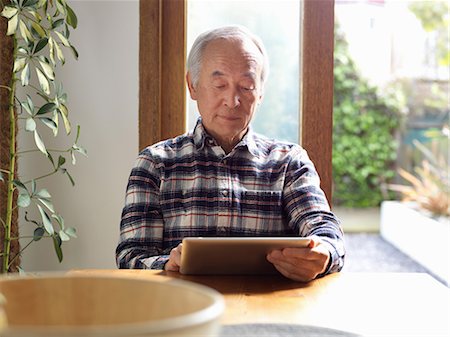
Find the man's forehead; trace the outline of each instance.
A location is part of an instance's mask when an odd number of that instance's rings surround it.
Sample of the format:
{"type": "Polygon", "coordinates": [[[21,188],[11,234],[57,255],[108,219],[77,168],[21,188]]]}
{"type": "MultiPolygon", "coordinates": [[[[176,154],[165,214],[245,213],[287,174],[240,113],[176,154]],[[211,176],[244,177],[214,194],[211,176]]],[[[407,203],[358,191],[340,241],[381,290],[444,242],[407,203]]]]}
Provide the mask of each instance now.
{"type": "MultiPolygon", "coordinates": [[[[213,78],[217,78],[226,77],[227,75],[227,73],[217,69],[212,71],[210,76],[213,78]]],[[[247,78],[254,80],[257,78],[256,73],[253,71],[245,71],[247,72],[243,72],[239,75],[242,77],[247,78]]]]}

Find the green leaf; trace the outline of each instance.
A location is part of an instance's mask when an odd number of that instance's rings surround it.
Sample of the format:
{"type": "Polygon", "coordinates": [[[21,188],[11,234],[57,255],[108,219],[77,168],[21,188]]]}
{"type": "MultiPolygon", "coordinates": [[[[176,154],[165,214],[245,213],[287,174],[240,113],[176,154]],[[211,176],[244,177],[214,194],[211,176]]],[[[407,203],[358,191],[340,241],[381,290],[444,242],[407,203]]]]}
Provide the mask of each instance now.
{"type": "Polygon", "coordinates": [[[13,185],[22,190],[27,191],[28,194],[28,191],[25,185],[20,181],[15,179],[14,181],[13,179],[13,185]]]}
{"type": "Polygon", "coordinates": [[[74,55],[75,59],[78,59],[79,55],[79,54],[76,48],[72,45],[70,46],[72,47],[70,47],[74,55]]]}
{"type": "Polygon", "coordinates": [[[32,117],[28,117],[25,124],[25,130],[29,132],[34,132],[36,129],[36,124],[33,118],[32,117]]]}
{"type": "Polygon", "coordinates": [[[65,58],[63,53],[58,43],[57,42],[53,42],[55,43],[53,44],[55,49],[56,49],[56,53],[57,57],[61,62],[63,65],[65,62],[65,58]]]}
{"type": "Polygon", "coordinates": [[[39,198],[51,198],[51,196],[47,189],[42,189],[38,191],[35,195],[39,198]]]}
{"type": "Polygon", "coordinates": [[[53,158],[50,152],[48,152],[48,158],[52,164],[55,169],[55,166],[53,158]]]}
{"type": "Polygon", "coordinates": [[[65,16],[66,15],[66,11],[65,7],[61,4],[61,2],[57,0],[55,3],[57,8],[58,12],[65,16]]]}
{"type": "MultiPolygon", "coordinates": [[[[32,108],[30,105],[29,101],[27,100],[25,101],[20,102],[23,109],[25,109],[25,110],[29,115],[33,116],[34,105],[32,108]]],[[[33,104],[32,101],[31,104],[33,104]]]]}
{"type": "Polygon", "coordinates": [[[27,86],[29,84],[30,76],[30,68],[28,63],[27,63],[24,68],[21,74],[21,82],[22,86],[27,86]]]}
{"type": "Polygon", "coordinates": [[[56,136],[55,131],[56,129],[57,131],[57,126],[53,119],[46,117],[39,117],[39,120],[43,123],[53,131],[54,136],[56,136]]]}
{"type": "Polygon", "coordinates": [[[53,114],[52,119],[56,126],[56,127],[53,131],[54,136],[56,137],[58,133],[59,125],[58,113],[58,109],[56,110],[55,110],[53,114]]]}
{"type": "Polygon", "coordinates": [[[68,111],[66,106],[62,104],[61,104],[59,109],[61,116],[62,116],[65,128],[67,134],[70,134],[71,130],[71,126],[70,122],[68,118],[68,111]]]}
{"type": "Polygon", "coordinates": [[[70,151],[71,156],[72,160],[72,165],[76,165],[76,159],[75,155],[73,151],[70,151]]]}
{"type": "Polygon", "coordinates": [[[54,233],[54,229],[49,216],[48,215],[39,204],[37,206],[41,215],[42,221],[43,219],[43,224],[46,231],[49,235],[53,235],[54,233]]]}
{"type": "Polygon", "coordinates": [[[24,40],[28,43],[28,42],[33,40],[33,38],[27,26],[23,20],[19,20],[19,27],[20,33],[24,40]]]}
{"type": "Polygon", "coordinates": [[[65,157],[64,157],[60,155],[58,159],[58,166],[57,168],[61,167],[66,161],[65,157]]]}
{"type": "Polygon", "coordinates": [[[40,115],[48,113],[55,110],[56,108],[56,104],[52,102],[51,102],[44,104],[38,111],[36,114],[36,115],[40,115]]]}
{"type": "Polygon", "coordinates": [[[36,181],[34,179],[31,181],[32,187],[32,191],[31,189],[32,194],[34,194],[36,190],[36,181]]]}
{"type": "Polygon", "coordinates": [[[1,13],[1,17],[2,16],[6,18],[9,19],[16,15],[18,12],[18,8],[7,6],[6,5],[1,13]]]}
{"type": "Polygon", "coordinates": [[[39,0],[25,0],[22,5],[22,7],[31,7],[37,4],[39,0]]]}
{"type": "Polygon", "coordinates": [[[66,19],[68,24],[75,29],[76,27],[77,29],[77,21],[78,23],[77,17],[75,13],[69,5],[66,5],[67,14],[67,18],[66,19]]]}
{"type": "Polygon", "coordinates": [[[84,148],[77,145],[73,145],[72,149],[73,147],[73,151],[74,150],[78,152],[87,157],[87,152],[85,148],[84,150],[84,148]]]}
{"type": "Polygon", "coordinates": [[[56,20],[52,25],[53,30],[54,29],[60,26],[64,23],[64,19],[60,19],[56,20]]]}
{"type": "Polygon", "coordinates": [[[39,40],[35,47],[34,52],[34,54],[42,50],[48,43],[48,38],[44,37],[43,38],[39,40]]]}
{"type": "Polygon", "coordinates": [[[62,229],[59,233],[59,235],[62,241],[69,241],[70,239],[70,238],[62,229]]]}
{"type": "Polygon", "coordinates": [[[58,214],[52,214],[52,218],[54,218],[58,223],[61,230],[64,230],[64,220],[62,216],[58,214]]]}
{"type": "Polygon", "coordinates": [[[26,58],[17,58],[14,63],[13,72],[15,73],[20,71],[25,67],[26,63],[26,58]]]}
{"type": "Polygon", "coordinates": [[[45,231],[44,228],[40,227],[39,227],[35,229],[33,235],[33,241],[38,241],[45,235],[45,231]]]}
{"type": "Polygon", "coordinates": [[[46,207],[47,207],[47,209],[53,213],[55,212],[54,206],[53,205],[50,199],[44,198],[38,198],[39,201],[46,207]]]}
{"type": "MultiPolygon", "coordinates": [[[[30,9],[27,9],[30,14],[34,16],[33,17],[37,20],[35,21],[42,21],[42,17],[39,13],[34,10],[30,9]]],[[[39,5],[36,7],[39,8],[39,5]]]]}
{"type": "Polygon", "coordinates": [[[80,125],[77,125],[77,132],[75,140],[74,144],[75,142],[75,145],[78,141],[80,134],[81,129],[80,125]]]}
{"type": "Polygon", "coordinates": [[[17,200],[17,205],[20,207],[24,208],[28,207],[31,203],[31,199],[29,195],[24,193],[20,193],[17,200]]]}
{"type": "Polygon", "coordinates": [[[30,109],[30,114],[33,114],[34,110],[34,104],[30,96],[27,93],[27,99],[28,105],[30,109]]]}
{"type": "Polygon", "coordinates": [[[54,45],[55,43],[52,37],[49,37],[49,42],[48,40],[49,46],[49,56],[51,61],[54,66],[55,64],[55,56],[54,45]]]}
{"type": "Polygon", "coordinates": [[[46,155],[48,155],[46,148],[41,138],[36,130],[34,132],[34,137],[36,145],[40,151],[46,155]]]}
{"type": "Polygon", "coordinates": [[[57,31],[54,31],[54,32],[59,38],[64,46],[69,47],[70,47],[70,42],[68,40],[64,35],[57,31]]]}
{"type": "Polygon", "coordinates": [[[44,9],[46,12],[47,8],[47,1],[49,0],[39,0],[38,3],[37,7],[39,8],[44,7],[45,7],[44,9]]]}
{"type": "Polygon", "coordinates": [[[64,26],[64,31],[63,29],[62,33],[66,38],[67,39],[71,38],[70,37],[70,32],[69,27],[66,23],[64,26]]]}
{"type": "Polygon", "coordinates": [[[57,235],[53,235],[53,240],[55,252],[58,258],[59,262],[62,262],[63,258],[63,253],[61,247],[61,242],[62,244],[60,237],[57,235]]]}
{"type": "Polygon", "coordinates": [[[17,29],[18,23],[18,14],[11,17],[8,22],[7,35],[14,35],[17,29]]]}
{"type": "Polygon", "coordinates": [[[74,185],[75,187],[75,183],[72,177],[67,170],[65,172],[67,175],[73,187],[74,185]]]}
{"type": "Polygon", "coordinates": [[[64,230],[65,232],[65,233],[74,238],[77,238],[76,231],[76,229],[72,227],[70,227],[64,230]]]}
{"type": "Polygon", "coordinates": [[[46,93],[48,96],[50,93],[50,88],[48,80],[46,77],[39,68],[36,68],[36,73],[37,73],[40,86],[44,93],[46,93]]]}
{"type": "Polygon", "coordinates": [[[45,62],[39,61],[40,64],[44,73],[48,79],[53,80],[54,80],[55,76],[53,68],[47,63],[45,62]]]}

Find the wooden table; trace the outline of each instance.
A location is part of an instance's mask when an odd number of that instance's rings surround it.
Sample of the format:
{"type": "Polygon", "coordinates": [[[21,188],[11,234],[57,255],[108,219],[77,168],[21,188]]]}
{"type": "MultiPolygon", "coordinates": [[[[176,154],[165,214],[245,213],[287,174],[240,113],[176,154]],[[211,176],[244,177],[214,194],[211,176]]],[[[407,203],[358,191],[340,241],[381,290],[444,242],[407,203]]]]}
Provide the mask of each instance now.
{"type": "Polygon", "coordinates": [[[411,273],[342,273],[330,275],[306,284],[291,281],[281,276],[187,276],[176,273],[141,270],[87,270],[74,272],[103,274],[162,279],[169,277],[182,279],[203,284],[217,290],[225,296],[226,308],[222,324],[276,323],[312,325],[331,328],[371,336],[450,336],[450,290],[427,274],[411,273]]]}

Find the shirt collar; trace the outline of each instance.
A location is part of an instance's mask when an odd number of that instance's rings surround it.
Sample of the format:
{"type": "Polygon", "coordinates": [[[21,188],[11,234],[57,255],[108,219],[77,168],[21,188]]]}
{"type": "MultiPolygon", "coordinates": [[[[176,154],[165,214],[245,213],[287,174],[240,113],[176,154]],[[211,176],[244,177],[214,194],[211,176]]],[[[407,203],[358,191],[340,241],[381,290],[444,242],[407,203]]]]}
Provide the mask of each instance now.
{"type": "MultiPolygon", "coordinates": [[[[198,151],[207,146],[217,146],[218,144],[212,136],[208,134],[203,125],[201,117],[199,117],[194,128],[193,133],[193,141],[198,151]]],[[[242,140],[235,147],[246,147],[251,154],[255,156],[259,156],[260,152],[257,145],[256,139],[256,135],[250,126],[248,132],[244,136],[242,140]]]]}

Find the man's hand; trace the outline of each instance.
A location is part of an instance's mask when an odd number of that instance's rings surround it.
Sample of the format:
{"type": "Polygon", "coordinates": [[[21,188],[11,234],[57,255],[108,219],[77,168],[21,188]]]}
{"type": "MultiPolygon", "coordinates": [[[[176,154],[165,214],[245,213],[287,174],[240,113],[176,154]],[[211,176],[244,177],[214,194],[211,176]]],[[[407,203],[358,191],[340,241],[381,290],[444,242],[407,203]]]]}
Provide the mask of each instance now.
{"type": "Polygon", "coordinates": [[[180,243],[177,247],[173,248],[170,253],[169,260],[165,265],[164,270],[169,271],[174,271],[178,272],[180,268],[181,264],[182,243],[180,243]]]}
{"type": "Polygon", "coordinates": [[[316,278],[317,276],[326,271],[330,257],[330,254],[327,248],[317,240],[312,239],[310,247],[306,248],[286,248],[279,250],[274,250],[267,255],[267,260],[272,263],[278,271],[286,277],[295,281],[308,282],[316,278]]]}

